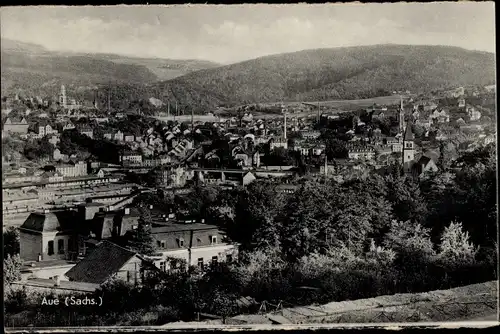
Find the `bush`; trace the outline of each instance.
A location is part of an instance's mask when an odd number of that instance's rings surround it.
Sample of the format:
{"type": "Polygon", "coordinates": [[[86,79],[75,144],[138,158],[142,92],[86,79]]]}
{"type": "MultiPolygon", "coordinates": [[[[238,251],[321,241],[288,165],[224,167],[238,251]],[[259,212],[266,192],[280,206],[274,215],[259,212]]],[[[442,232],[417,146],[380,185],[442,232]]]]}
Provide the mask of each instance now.
{"type": "Polygon", "coordinates": [[[6,289],[5,294],[5,305],[4,305],[6,313],[15,313],[20,312],[26,309],[30,303],[30,299],[27,291],[25,287],[20,288],[14,288],[6,289]]]}
{"type": "Polygon", "coordinates": [[[462,224],[453,222],[447,227],[446,227],[441,237],[441,242],[439,246],[440,250],[438,255],[438,259],[442,265],[448,268],[453,269],[471,265],[475,263],[475,257],[478,250],[469,240],[468,232],[464,232],[462,229],[462,224]]]}
{"type": "Polygon", "coordinates": [[[21,279],[21,275],[20,271],[22,264],[22,262],[19,255],[14,255],[12,256],[8,254],[6,258],[4,260],[3,272],[4,282],[7,283],[18,281],[21,279]]]}

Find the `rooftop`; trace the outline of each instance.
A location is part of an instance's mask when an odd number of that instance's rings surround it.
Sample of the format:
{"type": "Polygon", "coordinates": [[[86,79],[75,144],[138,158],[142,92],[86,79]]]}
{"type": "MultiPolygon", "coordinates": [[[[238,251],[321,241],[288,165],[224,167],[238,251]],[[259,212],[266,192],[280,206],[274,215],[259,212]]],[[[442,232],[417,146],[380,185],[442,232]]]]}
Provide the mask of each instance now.
{"type": "Polygon", "coordinates": [[[20,228],[40,232],[61,232],[69,229],[69,222],[74,219],[74,211],[56,211],[58,212],[39,213],[35,212],[30,214],[20,228]]]}
{"type": "Polygon", "coordinates": [[[102,284],[114,274],[118,272],[123,266],[135,256],[138,255],[134,252],[107,241],[103,241],[86,257],[78,263],[65,274],[72,281],[85,282],[87,283],[102,284]]]}
{"type": "Polygon", "coordinates": [[[22,271],[28,271],[45,268],[55,267],[68,266],[73,265],[76,263],[74,262],[58,259],[56,260],[46,260],[38,262],[36,261],[30,261],[24,262],[21,268],[22,271]]]}

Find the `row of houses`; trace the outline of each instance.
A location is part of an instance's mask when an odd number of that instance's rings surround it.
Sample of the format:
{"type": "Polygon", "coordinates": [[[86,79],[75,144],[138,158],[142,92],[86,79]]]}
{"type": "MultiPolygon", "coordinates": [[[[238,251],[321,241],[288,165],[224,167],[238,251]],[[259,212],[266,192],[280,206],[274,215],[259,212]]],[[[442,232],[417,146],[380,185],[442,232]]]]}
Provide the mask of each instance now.
{"type": "MultiPolygon", "coordinates": [[[[98,211],[89,219],[78,218],[76,211],[43,212],[31,214],[19,229],[20,233],[20,254],[24,264],[22,275],[24,280],[51,279],[94,284],[100,285],[113,278],[118,278],[136,284],[140,283],[142,270],[148,267],[152,270],[166,271],[174,269],[185,270],[189,266],[195,266],[203,270],[212,263],[227,261],[231,262],[237,259],[238,247],[227,239],[223,231],[213,225],[186,219],[177,219],[171,214],[152,211],[152,224],[151,229],[156,251],[154,255],[139,254],[131,249],[110,242],[110,238],[119,238],[134,234],[140,219],[139,211],[134,206],[112,211],[98,211]]],[[[100,207],[95,205],[90,207],[100,207]]]]}

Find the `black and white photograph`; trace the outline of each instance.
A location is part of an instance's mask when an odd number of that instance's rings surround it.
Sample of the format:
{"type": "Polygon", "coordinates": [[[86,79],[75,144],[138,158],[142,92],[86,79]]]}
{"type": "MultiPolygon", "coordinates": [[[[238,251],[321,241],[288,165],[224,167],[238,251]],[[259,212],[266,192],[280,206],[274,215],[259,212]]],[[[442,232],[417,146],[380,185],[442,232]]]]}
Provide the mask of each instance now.
{"type": "Polygon", "coordinates": [[[429,326],[489,327],[499,325],[496,62],[495,2],[458,2],[192,5],[14,6],[0,8],[4,331],[52,330],[75,332],[99,328],[115,331],[125,328],[160,330],[334,328],[429,326]]]}

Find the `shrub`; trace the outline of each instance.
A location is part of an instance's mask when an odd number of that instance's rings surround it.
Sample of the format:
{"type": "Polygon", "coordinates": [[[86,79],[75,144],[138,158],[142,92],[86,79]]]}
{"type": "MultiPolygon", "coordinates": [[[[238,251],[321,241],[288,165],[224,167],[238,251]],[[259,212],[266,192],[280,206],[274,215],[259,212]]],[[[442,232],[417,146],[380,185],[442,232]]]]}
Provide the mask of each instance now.
{"type": "Polygon", "coordinates": [[[440,251],[438,255],[438,259],[443,266],[451,269],[474,264],[476,254],[478,250],[469,240],[468,232],[463,231],[461,223],[452,222],[448,227],[446,227],[441,237],[441,242],[439,246],[440,251]]]}

